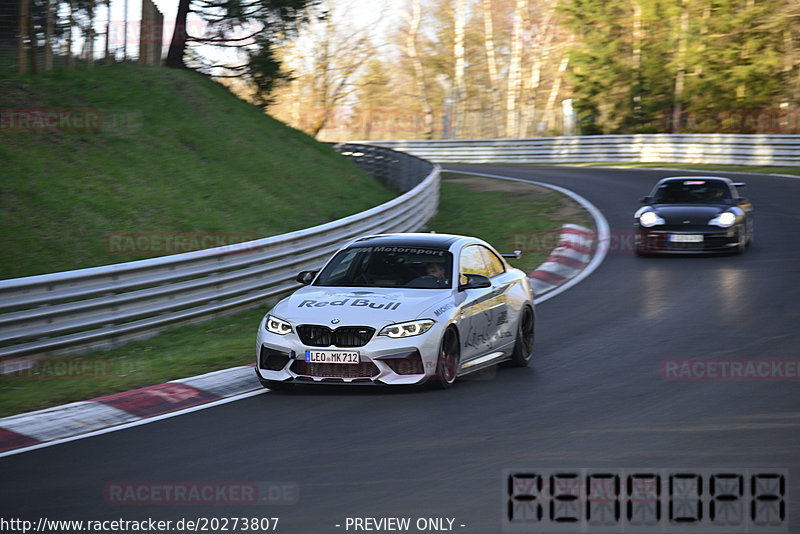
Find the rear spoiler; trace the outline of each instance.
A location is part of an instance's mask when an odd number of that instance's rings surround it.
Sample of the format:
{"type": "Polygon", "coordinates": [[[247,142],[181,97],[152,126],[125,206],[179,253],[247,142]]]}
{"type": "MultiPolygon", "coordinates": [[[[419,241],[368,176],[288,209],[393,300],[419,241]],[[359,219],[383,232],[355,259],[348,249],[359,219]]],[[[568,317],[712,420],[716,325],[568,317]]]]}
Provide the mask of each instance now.
{"type": "Polygon", "coordinates": [[[520,259],[522,252],[521,250],[516,250],[512,253],[501,254],[502,257],[508,259],[520,259]]]}

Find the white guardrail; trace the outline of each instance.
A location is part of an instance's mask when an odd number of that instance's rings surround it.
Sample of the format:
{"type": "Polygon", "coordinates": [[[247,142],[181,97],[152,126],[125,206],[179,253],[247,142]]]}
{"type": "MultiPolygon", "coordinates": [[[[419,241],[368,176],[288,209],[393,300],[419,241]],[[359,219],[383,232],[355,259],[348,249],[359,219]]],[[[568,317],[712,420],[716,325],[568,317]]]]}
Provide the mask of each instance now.
{"type": "Polygon", "coordinates": [[[68,353],[91,348],[107,348],[131,339],[145,337],[177,323],[206,319],[230,310],[256,306],[269,299],[301,286],[294,279],[300,270],[318,268],[338,248],[352,238],[366,234],[414,231],[422,228],[437,212],[439,193],[439,167],[410,155],[372,146],[337,144],[334,148],[357,163],[363,169],[404,194],[370,210],[319,226],[239,244],[125,263],[0,281],[0,359],[51,352],[68,353]]]}
{"type": "Polygon", "coordinates": [[[592,162],[647,163],[679,163],[790,166],[800,166],[800,135],[683,134],[638,134],[632,135],[573,136],[514,139],[397,141],[363,141],[359,142],[406,152],[436,163],[569,163],[592,162]]]}

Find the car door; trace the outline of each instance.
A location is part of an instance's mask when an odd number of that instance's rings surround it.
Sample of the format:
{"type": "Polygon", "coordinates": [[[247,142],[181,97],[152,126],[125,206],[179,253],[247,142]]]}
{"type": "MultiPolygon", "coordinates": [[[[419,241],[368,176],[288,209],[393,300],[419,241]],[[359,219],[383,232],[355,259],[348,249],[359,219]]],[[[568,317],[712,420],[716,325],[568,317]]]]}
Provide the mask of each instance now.
{"type": "MultiPolygon", "coordinates": [[[[462,364],[493,351],[497,345],[498,331],[506,317],[505,292],[496,287],[465,290],[465,299],[460,307],[461,360],[462,364]]],[[[461,251],[459,263],[459,284],[466,283],[466,274],[480,274],[492,279],[499,275],[497,265],[487,264],[486,252],[492,253],[480,244],[466,245],[461,251]]]]}

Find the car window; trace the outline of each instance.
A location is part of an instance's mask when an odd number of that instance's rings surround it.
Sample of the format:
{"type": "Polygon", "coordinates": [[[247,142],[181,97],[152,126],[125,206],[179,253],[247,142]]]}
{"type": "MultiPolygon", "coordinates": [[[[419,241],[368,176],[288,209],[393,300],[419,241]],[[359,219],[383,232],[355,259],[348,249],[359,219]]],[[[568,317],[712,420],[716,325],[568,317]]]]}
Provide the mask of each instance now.
{"type": "Polygon", "coordinates": [[[403,287],[415,289],[434,289],[450,287],[452,276],[452,254],[447,250],[416,247],[392,246],[356,246],[338,252],[324,268],[315,282],[314,286],[355,287],[403,287]]]}
{"type": "Polygon", "coordinates": [[[466,274],[480,274],[486,276],[490,276],[482,254],[480,245],[470,245],[461,250],[459,270],[460,272],[460,284],[466,284],[466,274]]]}
{"type": "Polygon", "coordinates": [[[487,276],[492,277],[505,272],[505,266],[501,259],[496,256],[494,252],[484,246],[480,246],[486,268],[489,273],[487,276]]]}
{"type": "Polygon", "coordinates": [[[726,183],[714,180],[675,180],[666,182],[660,185],[653,196],[654,203],[678,204],[707,203],[732,203],[732,197],[730,189],[726,183]]]}

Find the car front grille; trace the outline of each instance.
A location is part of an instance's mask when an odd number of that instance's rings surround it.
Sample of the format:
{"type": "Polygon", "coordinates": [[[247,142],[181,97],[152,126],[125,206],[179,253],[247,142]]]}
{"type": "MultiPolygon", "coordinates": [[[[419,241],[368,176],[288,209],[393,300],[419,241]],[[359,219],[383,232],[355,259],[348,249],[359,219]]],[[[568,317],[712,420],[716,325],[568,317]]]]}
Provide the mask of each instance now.
{"type": "Polygon", "coordinates": [[[299,360],[295,360],[291,366],[291,370],[298,375],[306,376],[332,378],[371,378],[378,374],[379,370],[373,362],[364,362],[357,364],[312,363],[299,360]]]}
{"type": "Polygon", "coordinates": [[[308,346],[325,347],[333,345],[339,347],[360,347],[366,345],[375,333],[375,329],[367,326],[343,326],[332,330],[326,326],[322,325],[301,325],[297,327],[297,333],[302,343],[308,346]]]}

